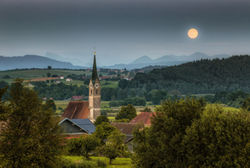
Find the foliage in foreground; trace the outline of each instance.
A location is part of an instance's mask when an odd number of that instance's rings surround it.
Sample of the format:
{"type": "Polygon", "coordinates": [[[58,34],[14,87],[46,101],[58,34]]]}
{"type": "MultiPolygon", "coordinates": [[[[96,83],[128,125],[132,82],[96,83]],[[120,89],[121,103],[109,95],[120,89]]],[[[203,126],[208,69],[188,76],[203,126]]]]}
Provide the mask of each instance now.
{"type": "Polygon", "coordinates": [[[95,150],[97,146],[98,146],[100,142],[99,141],[96,137],[92,135],[88,135],[88,136],[77,138],[75,138],[68,140],[67,146],[69,151],[68,152],[73,155],[79,155],[83,156],[87,159],[89,159],[89,153],[95,150]]]}
{"type": "Polygon", "coordinates": [[[235,111],[223,110],[223,108],[217,105],[210,105],[205,108],[205,104],[201,101],[193,99],[184,99],[186,100],[170,101],[164,102],[157,110],[157,114],[153,119],[151,127],[143,130],[137,130],[134,135],[135,145],[134,149],[135,153],[133,159],[134,164],[139,168],[153,168],[178,167],[182,168],[191,167],[216,167],[220,168],[225,167],[250,167],[249,163],[250,155],[250,114],[245,110],[235,111]]]}
{"type": "Polygon", "coordinates": [[[112,164],[112,160],[119,156],[123,156],[126,151],[126,147],[124,143],[125,135],[120,132],[119,130],[114,130],[108,137],[106,142],[105,145],[100,148],[100,149],[104,155],[105,156],[108,158],[109,158],[109,164],[112,164]]]}
{"type": "MultiPolygon", "coordinates": [[[[2,130],[1,134],[0,143],[0,151],[1,159],[0,163],[6,168],[25,168],[32,167],[36,168],[45,167],[51,168],[53,167],[57,167],[58,159],[57,157],[60,153],[60,146],[62,143],[61,141],[60,130],[58,123],[58,119],[53,116],[53,110],[46,105],[48,104],[43,105],[41,100],[40,100],[35,92],[27,88],[23,87],[22,82],[17,79],[11,86],[9,93],[10,96],[7,102],[2,101],[0,96],[1,116],[2,121],[6,123],[6,127],[2,130]]],[[[4,91],[0,91],[2,93],[4,91]]]]}

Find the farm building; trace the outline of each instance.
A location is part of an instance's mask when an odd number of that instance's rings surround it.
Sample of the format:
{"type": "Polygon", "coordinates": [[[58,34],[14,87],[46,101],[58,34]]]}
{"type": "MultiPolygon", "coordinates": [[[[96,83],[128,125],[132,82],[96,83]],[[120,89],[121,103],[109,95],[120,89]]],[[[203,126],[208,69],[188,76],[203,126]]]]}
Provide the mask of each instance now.
{"type": "Polygon", "coordinates": [[[82,136],[80,135],[87,134],[91,134],[95,131],[95,127],[93,123],[88,119],[72,119],[64,118],[59,124],[62,128],[63,129],[63,133],[69,137],[82,136]]]}

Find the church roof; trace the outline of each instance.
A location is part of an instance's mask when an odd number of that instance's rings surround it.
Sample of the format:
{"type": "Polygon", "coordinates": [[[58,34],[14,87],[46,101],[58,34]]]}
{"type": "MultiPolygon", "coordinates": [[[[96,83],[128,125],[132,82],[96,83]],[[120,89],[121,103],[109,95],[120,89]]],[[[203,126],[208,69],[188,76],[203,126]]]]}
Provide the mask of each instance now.
{"type": "Polygon", "coordinates": [[[63,118],[76,119],[86,119],[88,118],[90,113],[89,109],[89,105],[88,101],[73,101],[69,102],[69,103],[62,116],[63,118]]]}
{"type": "Polygon", "coordinates": [[[130,121],[131,124],[144,124],[146,126],[151,126],[151,117],[156,113],[150,112],[141,112],[140,114],[135,117],[135,118],[130,121]]]}

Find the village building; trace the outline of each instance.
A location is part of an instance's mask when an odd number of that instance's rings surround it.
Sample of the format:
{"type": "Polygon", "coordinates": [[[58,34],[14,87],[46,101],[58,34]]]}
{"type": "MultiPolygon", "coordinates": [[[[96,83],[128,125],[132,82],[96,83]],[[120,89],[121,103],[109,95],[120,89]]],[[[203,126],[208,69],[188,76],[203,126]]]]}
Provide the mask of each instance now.
{"type": "Polygon", "coordinates": [[[143,125],[138,124],[134,124],[121,122],[112,122],[114,123],[110,123],[119,130],[125,135],[125,139],[124,142],[127,146],[129,151],[133,152],[133,131],[137,128],[143,128],[143,125]]]}
{"type": "MultiPolygon", "coordinates": [[[[70,101],[62,115],[63,120],[60,123],[61,126],[63,126],[65,135],[66,134],[72,135],[85,134],[91,134],[94,129],[95,131],[95,127],[93,123],[96,119],[97,117],[101,115],[101,86],[98,75],[97,71],[96,60],[96,55],[94,52],[94,58],[92,74],[92,78],[90,79],[89,86],[89,96],[88,101],[82,101],[78,100],[70,101]],[[91,131],[86,130],[86,128],[82,127],[81,128],[81,124],[79,125],[80,122],[84,123],[88,123],[88,127],[92,127],[91,131]]],[[[83,124],[82,126],[87,126],[83,124]]]]}
{"type": "Polygon", "coordinates": [[[153,116],[154,114],[155,116],[155,112],[141,112],[141,113],[131,120],[129,123],[134,124],[141,124],[145,126],[146,127],[150,127],[151,125],[151,119],[153,116]]]}
{"type": "Polygon", "coordinates": [[[85,134],[91,134],[95,131],[95,127],[93,123],[88,119],[72,119],[64,118],[59,124],[63,129],[64,134],[66,135],[67,139],[80,137],[81,136],[85,134]]]}
{"type": "Polygon", "coordinates": [[[101,108],[100,110],[101,104],[101,86],[98,75],[97,71],[96,60],[96,54],[94,54],[94,58],[92,74],[92,78],[90,79],[89,86],[89,97],[88,101],[70,101],[64,112],[62,116],[63,118],[74,119],[88,119],[93,122],[95,121],[97,117],[101,115],[101,108]]]}

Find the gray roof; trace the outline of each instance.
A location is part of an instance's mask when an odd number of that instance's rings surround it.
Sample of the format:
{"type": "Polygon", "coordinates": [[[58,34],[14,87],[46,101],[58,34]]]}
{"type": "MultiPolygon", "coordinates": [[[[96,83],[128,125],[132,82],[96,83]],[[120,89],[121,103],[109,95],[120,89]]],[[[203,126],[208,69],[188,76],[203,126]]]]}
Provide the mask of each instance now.
{"type": "Polygon", "coordinates": [[[67,120],[71,122],[75,125],[77,126],[88,133],[89,134],[93,134],[91,133],[95,132],[95,125],[88,119],[70,119],[66,118],[59,123],[60,124],[67,120]]]}

